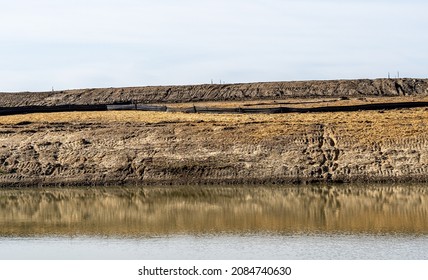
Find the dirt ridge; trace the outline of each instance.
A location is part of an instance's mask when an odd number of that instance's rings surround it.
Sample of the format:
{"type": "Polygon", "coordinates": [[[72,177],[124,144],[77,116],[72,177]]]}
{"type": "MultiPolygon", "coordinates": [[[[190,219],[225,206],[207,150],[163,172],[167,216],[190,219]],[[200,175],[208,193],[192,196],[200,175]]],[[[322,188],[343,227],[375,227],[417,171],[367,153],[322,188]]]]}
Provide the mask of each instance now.
{"type": "Polygon", "coordinates": [[[428,95],[428,79],[399,78],[401,79],[371,79],[349,80],[309,81],[269,82],[226,84],[214,84],[171,86],[151,86],[139,87],[105,88],[82,89],[46,92],[39,92],[1,93],[0,107],[39,106],[98,104],[108,104],[124,102],[153,103],[172,103],[191,102],[260,100],[267,99],[274,100],[290,98],[348,97],[360,97],[375,96],[382,97],[428,95]]]}

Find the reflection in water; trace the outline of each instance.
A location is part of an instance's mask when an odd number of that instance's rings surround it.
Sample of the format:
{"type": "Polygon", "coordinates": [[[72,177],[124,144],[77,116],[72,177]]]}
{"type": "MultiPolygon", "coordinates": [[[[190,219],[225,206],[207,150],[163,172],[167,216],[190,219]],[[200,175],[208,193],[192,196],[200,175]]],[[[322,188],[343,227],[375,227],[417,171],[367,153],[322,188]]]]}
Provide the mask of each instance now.
{"type": "Polygon", "coordinates": [[[401,185],[392,187],[381,186],[291,187],[280,186],[266,187],[163,187],[99,188],[11,189],[0,190],[0,236],[65,235],[145,236],[150,235],[239,233],[258,233],[262,232],[281,233],[317,232],[354,233],[397,233],[428,234],[428,190],[424,185],[414,186],[401,185]]]}

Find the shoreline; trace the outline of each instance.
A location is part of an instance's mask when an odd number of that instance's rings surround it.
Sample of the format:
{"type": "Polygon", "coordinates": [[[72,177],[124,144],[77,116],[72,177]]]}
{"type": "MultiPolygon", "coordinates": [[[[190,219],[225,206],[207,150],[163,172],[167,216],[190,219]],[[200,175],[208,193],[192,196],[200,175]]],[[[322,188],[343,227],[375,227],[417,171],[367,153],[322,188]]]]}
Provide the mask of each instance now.
{"type": "Polygon", "coordinates": [[[411,185],[421,183],[428,183],[428,176],[421,176],[417,177],[413,176],[401,177],[363,177],[355,178],[351,181],[339,180],[326,181],[316,180],[312,178],[298,179],[291,178],[278,180],[277,178],[267,179],[260,179],[256,178],[250,179],[235,179],[227,180],[223,179],[213,180],[185,180],[181,181],[173,180],[163,181],[159,180],[150,182],[138,180],[128,181],[93,181],[89,182],[86,180],[69,182],[62,179],[54,182],[32,180],[26,181],[6,181],[0,182],[0,189],[4,190],[13,189],[64,188],[76,188],[123,187],[127,188],[140,187],[181,187],[198,185],[200,187],[231,187],[244,185],[248,187],[279,186],[307,186],[320,187],[333,185],[337,187],[344,186],[351,186],[355,184],[369,184],[389,186],[391,184],[401,184],[405,183],[411,185]]]}

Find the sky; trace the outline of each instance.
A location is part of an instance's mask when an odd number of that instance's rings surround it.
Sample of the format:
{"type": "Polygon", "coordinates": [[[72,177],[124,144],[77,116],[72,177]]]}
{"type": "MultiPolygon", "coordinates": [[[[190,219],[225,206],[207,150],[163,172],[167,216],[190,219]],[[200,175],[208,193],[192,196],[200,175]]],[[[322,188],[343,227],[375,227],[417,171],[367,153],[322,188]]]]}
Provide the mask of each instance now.
{"type": "Polygon", "coordinates": [[[0,92],[56,90],[78,88],[195,84],[216,83],[235,83],[267,81],[380,78],[392,76],[423,78],[428,77],[428,16],[428,1],[424,0],[258,0],[159,0],[155,1],[139,0],[0,0],[0,92]]]}

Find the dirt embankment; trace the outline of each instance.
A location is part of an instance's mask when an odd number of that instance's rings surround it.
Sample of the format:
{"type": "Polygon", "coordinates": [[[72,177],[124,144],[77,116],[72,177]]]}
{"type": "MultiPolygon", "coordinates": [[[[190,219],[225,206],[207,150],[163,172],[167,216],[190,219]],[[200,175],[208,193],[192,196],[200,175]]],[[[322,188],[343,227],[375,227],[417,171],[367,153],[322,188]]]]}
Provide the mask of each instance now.
{"type": "Polygon", "coordinates": [[[0,186],[42,185],[151,184],[245,183],[285,183],[377,181],[428,181],[428,110],[424,108],[402,110],[265,115],[229,115],[172,113],[128,111],[124,112],[88,112],[35,114],[0,117],[0,186]]]}
{"type": "MultiPolygon", "coordinates": [[[[378,181],[428,181],[428,108],[421,108],[373,111],[270,114],[196,114],[130,111],[47,113],[7,116],[0,116],[0,186],[48,185],[162,184],[235,183],[286,183],[378,181]]],[[[173,106],[188,106],[193,104],[215,106],[232,106],[254,104],[269,106],[273,104],[293,104],[298,107],[348,105],[382,102],[426,100],[428,93],[428,79],[380,79],[369,80],[282,82],[242,84],[71,90],[67,91],[38,93],[1,93],[0,107],[31,106],[75,104],[106,104],[131,101],[142,103],[178,103],[173,106]]]]}
{"type": "Polygon", "coordinates": [[[139,87],[71,90],[33,93],[24,92],[20,93],[1,93],[0,107],[10,107],[35,105],[42,106],[77,104],[109,104],[123,102],[154,103],[171,103],[192,102],[225,101],[272,100],[295,98],[358,97],[372,97],[377,96],[387,97],[410,96],[428,94],[428,79],[377,79],[375,80],[349,80],[315,81],[275,82],[236,84],[223,84],[180,86],[157,86],[139,87]]]}

